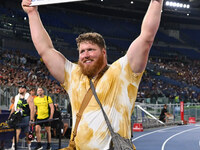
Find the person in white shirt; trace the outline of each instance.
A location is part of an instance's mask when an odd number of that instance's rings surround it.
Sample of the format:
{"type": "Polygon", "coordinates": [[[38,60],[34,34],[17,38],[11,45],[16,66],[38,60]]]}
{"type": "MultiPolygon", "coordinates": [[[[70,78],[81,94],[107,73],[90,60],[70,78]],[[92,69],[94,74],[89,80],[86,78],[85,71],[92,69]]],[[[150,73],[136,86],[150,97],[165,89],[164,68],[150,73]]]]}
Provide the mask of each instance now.
{"type": "MultiPolygon", "coordinates": [[[[22,129],[23,129],[25,133],[27,138],[26,137],[27,146],[28,144],[28,149],[31,150],[31,141],[28,140],[29,122],[32,121],[33,123],[34,119],[34,107],[33,98],[30,94],[26,92],[27,90],[25,85],[23,85],[18,88],[19,92],[15,97],[15,101],[9,116],[10,119],[11,114],[16,112],[19,111],[21,112],[22,119],[21,121],[22,125],[18,124],[16,127],[16,142],[17,144],[19,140],[19,136],[20,134],[22,129]]],[[[15,143],[14,138],[13,136],[13,141],[11,149],[15,150],[15,143]]]]}

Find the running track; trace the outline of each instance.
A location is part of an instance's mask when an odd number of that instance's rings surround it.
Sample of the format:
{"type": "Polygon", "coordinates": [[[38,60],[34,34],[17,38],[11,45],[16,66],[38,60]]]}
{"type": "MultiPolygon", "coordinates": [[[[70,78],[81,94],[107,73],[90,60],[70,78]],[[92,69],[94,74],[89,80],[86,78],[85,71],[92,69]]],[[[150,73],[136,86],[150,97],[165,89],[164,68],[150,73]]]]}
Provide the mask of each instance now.
{"type": "MultiPolygon", "coordinates": [[[[136,147],[136,150],[200,150],[200,122],[199,124],[187,125],[176,126],[160,128],[150,129],[146,129],[142,132],[134,132],[133,134],[133,138],[132,140],[136,147]]],[[[58,148],[58,142],[54,143],[52,143],[52,150],[57,150],[58,148]]],[[[12,147],[11,146],[11,142],[10,140],[5,143],[5,149],[12,147]]],[[[62,147],[67,147],[68,143],[66,139],[62,139],[64,140],[62,143],[62,147]]],[[[32,142],[32,149],[36,146],[36,142],[32,142]]],[[[18,147],[18,150],[24,150],[24,148],[22,148],[18,147]]],[[[43,146],[46,146],[46,143],[43,143],[43,146]]],[[[19,145],[21,145],[20,142],[19,145]]]]}
{"type": "Polygon", "coordinates": [[[134,132],[133,134],[133,138],[132,140],[135,145],[137,150],[200,150],[200,124],[194,124],[190,125],[184,125],[178,126],[168,127],[157,129],[151,129],[145,130],[142,132],[134,132]]]}

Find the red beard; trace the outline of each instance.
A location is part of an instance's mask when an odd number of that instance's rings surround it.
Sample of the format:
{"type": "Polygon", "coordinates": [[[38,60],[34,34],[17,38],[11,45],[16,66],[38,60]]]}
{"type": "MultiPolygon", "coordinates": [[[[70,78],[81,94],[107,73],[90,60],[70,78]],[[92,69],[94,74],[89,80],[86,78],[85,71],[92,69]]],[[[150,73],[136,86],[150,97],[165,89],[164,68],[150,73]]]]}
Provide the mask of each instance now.
{"type": "Polygon", "coordinates": [[[102,53],[97,60],[93,65],[84,65],[79,59],[78,63],[81,69],[82,73],[90,78],[95,76],[97,74],[104,64],[104,60],[103,53],[102,53]]]}

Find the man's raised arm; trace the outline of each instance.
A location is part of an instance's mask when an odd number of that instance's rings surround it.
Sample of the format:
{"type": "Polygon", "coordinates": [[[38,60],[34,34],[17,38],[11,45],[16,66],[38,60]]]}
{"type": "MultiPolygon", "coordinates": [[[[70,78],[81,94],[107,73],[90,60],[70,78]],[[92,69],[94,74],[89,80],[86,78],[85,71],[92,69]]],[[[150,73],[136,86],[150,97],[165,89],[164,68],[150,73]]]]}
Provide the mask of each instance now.
{"type": "Polygon", "coordinates": [[[65,58],[61,53],[54,49],[52,42],[48,34],[43,25],[39,15],[38,8],[36,7],[29,7],[30,3],[31,5],[31,0],[22,0],[22,7],[27,14],[28,14],[30,29],[32,39],[35,47],[39,54],[42,58],[45,64],[52,75],[61,83],[65,82],[64,81],[64,70],[65,58]]]}
{"type": "Polygon", "coordinates": [[[131,67],[133,72],[137,73],[141,73],[145,69],[147,62],[149,54],[149,52],[153,43],[155,36],[159,27],[161,15],[163,0],[151,0],[150,4],[147,11],[142,24],[141,31],[141,32],[139,36],[135,41],[133,41],[128,50],[127,54],[129,63],[131,67]]]}

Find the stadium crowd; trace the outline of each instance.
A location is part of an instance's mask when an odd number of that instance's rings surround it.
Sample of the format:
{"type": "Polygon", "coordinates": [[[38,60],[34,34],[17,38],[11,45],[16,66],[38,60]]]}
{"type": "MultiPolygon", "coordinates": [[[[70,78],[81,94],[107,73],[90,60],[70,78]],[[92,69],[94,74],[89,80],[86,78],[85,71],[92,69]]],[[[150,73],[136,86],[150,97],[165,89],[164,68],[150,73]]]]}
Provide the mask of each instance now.
{"type": "Polygon", "coordinates": [[[15,86],[17,87],[22,84],[28,85],[26,86],[30,88],[33,87],[37,87],[39,86],[48,89],[48,93],[52,93],[52,94],[56,93],[60,93],[64,94],[65,90],[58,84],[58,82],[51,77],[45,66],[42,62],[42,60],[36,57],[28,55],[29,54],[23,54],[19,51],[10,51],[6,50],[0,52],[1,53],[0,58],[1,56],[0,71],[0,85],[15,86]]]}
{"type": "Polygon", "coordinates": [[[166,71],[161,74],[172,79],[174,79],[180,82],[186,83],[191,86],[195,86],[199,88],[200,88],[200,81],[199,83],[200,77],[200,61],[198,60],[188,60],[185,62],[182,60],[168,61],[170,60],[164,59],[159,59],[159,63],[158,61],[151,61],[154,65],[158,66],[160,69],[164,69],[166,71]]]}
{"type": "MultiPolygon", "coordinates": [[[[156,59],[150,59],[148,63],[153,64],[154,68],[154,72],[157,77],[161,75],[177,81],[183,84],[182,86],[178,86],[174,84],[169,82],[167,83],[159,79],[152,75],[152,72],[147,69],[142,79],[138,94],[138,100],[141,101],[146,98],[155,99],[155,100],[159,97],[168,97],[171,103],[179,102],[179,100],[183,100],[186,102],[190,101],[191,102],[200,102],[200,93],[192,89],[191,86],[195,86],[200,89],[200,82],[199,84],[200,76],[200,61],[196,60],[188,60],[186,63],[180,60],[156,59]],[[189,86],[183,86],[185,82],[189,86]]],[[[39,57],[32,56],[28,54],[24,54],[18,50],[14,51],[7,50],[3,51],[0,51],[1,55],[0,72],[0,85],[14,86],[18,87],[21,83],[25,83],[29,88],[41,86],[49,90],[47,91],[52,94],[57,93],[66,94],[65,90],[59,85],[57,81],[52,78],[42,61],[39,57]]]]}
{"type": "Polygon", "coordinates": [[[141,98],[147,98],[156,99],[159,97],[168,97],[171,103],[180,102],[178,101],[182,100],[186,102],[200,102],[200,92],[197,91],[190,87],[195,86],[200,89],[199,77],[200,73],[200,61],[198,60],[189,60],[186,62],[181,61],[183,60],[155,59],[150,59],[149,63],[153,64],[154,76],[150,70],[146,70],[145,74],[144,75],[140,86],[138,98],[142,100],[144,100],[141,98]],[[167,78],[169,78],[168,82],[164,82],[164,81],[155,77],[161,76],[161,75],[167,78]],[[169,80],[171,79],[176,81],[180,83],[180,85],[179,86],[173,83],[174,82],[169,80]],[[184,85],[187,84],[187,86],[184,85]]]}

